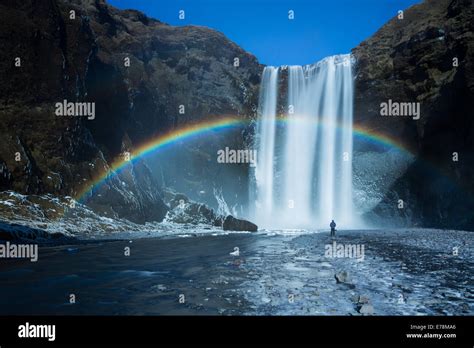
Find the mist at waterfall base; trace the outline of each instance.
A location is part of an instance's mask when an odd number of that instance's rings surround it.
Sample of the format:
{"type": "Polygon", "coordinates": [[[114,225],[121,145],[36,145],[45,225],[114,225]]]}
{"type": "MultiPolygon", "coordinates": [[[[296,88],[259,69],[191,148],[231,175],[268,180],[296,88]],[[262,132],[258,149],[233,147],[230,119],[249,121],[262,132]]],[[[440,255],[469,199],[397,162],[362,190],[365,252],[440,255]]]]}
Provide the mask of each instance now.
{"type": "Polygon", "coordinates": [[[255,141],[255,146],[258,156],[257,164],[251,175],[250,202],[254,204],[252,219],[262,228],[301,228],[310,229],[327,228],[332,219],[345,228],[360,227],[361,221],[354,210],[352,180],[353,124],[353,84],[351,55],[329,56],[316,64],[303,66],[265,67],[262,76],[255,141]],[[287,87],[287,101],[280,102],[280,92],[287,87]],[[286,74],[288,86],[282,86],[281,79],[286,74]],[[280,110],[283,110],[284,122],[279,118],[280,110]]]}

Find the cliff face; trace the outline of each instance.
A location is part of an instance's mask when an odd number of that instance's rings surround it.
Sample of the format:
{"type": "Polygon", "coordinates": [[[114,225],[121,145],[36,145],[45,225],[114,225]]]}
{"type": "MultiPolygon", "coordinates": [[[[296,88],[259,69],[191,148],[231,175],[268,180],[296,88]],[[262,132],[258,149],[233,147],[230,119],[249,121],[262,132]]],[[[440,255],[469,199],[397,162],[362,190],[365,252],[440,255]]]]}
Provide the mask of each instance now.
{"type": "MultiPolygon", "coordinates": [[[[74,196],[99,173],[108,168],[112,161],[145,140],[186,123],[197,121],[207,117],[230,114],[248,118],[253,112],[261,67],[255,59],[218,32],[202,27],[172,27],[132,10],[120,11],[99,0],[48,0],[37,2],[38,1],[3,1],[0,5],[0,73],[2,80],[0,87],[1,138],[0,157],[0,190],[11,189],[24,194],[37,194],[48,193],[74,196]],[[65,99],[74,102],[95,102],[95,118],[56,116],[54,106],[65,99]],[[234,66],[234,58],[239,58],[239,67],[234,66]]],[[[162,219],[167,209],[160,196],[157,183],[144,161],[139,163],[112,179],[90,203],[93,207],[109,216],[122,216],[138,222],[162,219]]]]}
{"type": "Polygon", "coordinates": [[[387,134],[409,147],[418,158],[392,186],[384,198],[369,216],[372,220],[382,216],[394,218],[406,223],[422,225],[474,229],[474,123],[473,117],[474,103],[474,4],[471,0],[428,0],[405,11],[403,19],[394,18],[369,39],[363,42],[352,51],[357,61],[355,69],[355,122],[382,133],[387,134]],[[418,121],[408,117],[380,117],[380,104],[389,100],[400,102],[420,102],[421,116],[418,121]],[[398,209],[397,203],[400,198],[405,202],[405,209],[398,209]],[[459,161],[453,161],[453,152],[458,153],[459,161]],[[453,64],[456,58],[459,65],[453,64]]]}

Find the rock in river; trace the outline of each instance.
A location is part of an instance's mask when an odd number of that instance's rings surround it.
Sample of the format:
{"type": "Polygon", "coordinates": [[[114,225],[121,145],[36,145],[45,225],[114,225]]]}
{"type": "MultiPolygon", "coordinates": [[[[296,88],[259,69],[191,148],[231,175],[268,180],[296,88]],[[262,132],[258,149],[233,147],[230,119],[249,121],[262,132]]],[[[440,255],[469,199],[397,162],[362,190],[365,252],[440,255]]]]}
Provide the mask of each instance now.
{"type": "Polygon", "coordinates": [[[368,304],[363,304],[358,310],[360,314],[367,315],[373,315],[374,311],[374,309],[372,305],[368,304]]]}
{"type": "Polygon", "coordinates": [[[256,225],[249,221],[235,218],[232,215],[228,215],[225,219],[223,223],[223,230],[244,231],[256,232],[258,229],[257,225],[256,225]]]}
{"type": "Polygon", "coordinates": [[[335,278],[337,283],[347,283],[348,281],[348,272],[344,271],[340,272],[335,274],[335,278]]]}

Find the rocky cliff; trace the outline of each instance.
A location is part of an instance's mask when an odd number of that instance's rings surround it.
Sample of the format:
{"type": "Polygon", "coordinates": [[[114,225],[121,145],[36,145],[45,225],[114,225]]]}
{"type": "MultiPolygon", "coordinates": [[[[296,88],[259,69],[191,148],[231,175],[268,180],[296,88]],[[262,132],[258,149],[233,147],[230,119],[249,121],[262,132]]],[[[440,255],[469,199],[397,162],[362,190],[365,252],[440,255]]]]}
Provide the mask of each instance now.
{"type": "MultiPolygon", "coordinates": [[[[97,175],[107,169],[116,158],[146,140],[187,123],[228,114],[248,117],[252,115],[261,67],[253,56],[245,52],[219,32],[207,28],[193,26],[173,27],[132,10],[120,11],[99,0],[72,0],[18,1],[8,0],[0,2],[0,113],[2,121],[0,125],[0,190],[12,190],[25,194],[50,194],[75,196],[97,175]],[[65,100],[75,102],[95,102],[95,118],[56,116],[54,105],[65,100]],[[235,58],[239,58],[239,67],[234,66],[235,58]]],[[[159,186],[146,163],[138,161],[136,165],[110,180],[89,204],[107,216],[119,216],[138,222],[163,219],[167,209],[159,193],[159,186]]]]}
{"type": "Polygon", "coordinates": [[[428,0],[403,12],[403,19],[395,17],[370,38],[351,51],[356,59],[355,74],[355,122],[375,131],[389,135],[405,145],[418,157],[392,185],[383,199],[368,216],[372,221],[382,217],[390,217],[402,223],[413,225],[435,226],[474,229],[474,123],[473,115],[474,105],[474,4],[472,0],[428,0]],[[380,117],[380,104],[389,100],[400,102],[420,102],[421,112],[419,121],[408,117],[380,117]],[[404,200],[404,209],[398,209],[398,199],[404,200]]]}

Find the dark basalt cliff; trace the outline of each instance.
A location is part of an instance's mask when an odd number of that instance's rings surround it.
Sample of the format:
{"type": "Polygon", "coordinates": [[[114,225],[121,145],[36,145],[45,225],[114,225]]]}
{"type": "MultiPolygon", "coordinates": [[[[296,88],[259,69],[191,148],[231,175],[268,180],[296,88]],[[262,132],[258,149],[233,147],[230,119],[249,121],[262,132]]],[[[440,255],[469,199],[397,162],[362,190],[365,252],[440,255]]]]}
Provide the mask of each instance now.
{"type": "MultiPolygon", "coordinates": [[[[146,140],[186,123],[197,121],[208,117],[225,115],[252,116],[260,77],[261,67],[253,56],[247,53],[220,33],[207,28],[194,26],[172,27],[132,10],[121,11],[109,6],[102,0],[74,0],[17,1],[9,0],[0,2],[0,136],[2,140],[0,148],[0,190],[13,190],[26,194],[48,193],[75,196],[116,158],[146,140]],[[96,115],[94,120],[88,120],[84,117],[59,117],[54,114],[54,104],[62,100],[96,102],[96,115]],[[17,56],[21,59],[21,67],[15,66],[17,56]],[[239,67],[234,66],[234,58],[239,58],[239,67]],[[184,105],[184,114],[179,113],[179,105],[184,105]],[[126,58],[130,58],[130,67],[125,66],[126,58]],[[71,19],[71,11],[75,11],[75,19],[71,19]]],[[[90,204],[97,210],[109,216],[120,216],[139,222],[161,219],[167,210],[157,190],[158,185],[145,162],[138,162],[133,168],[112,179],[90,204]]]]}
{"type": "Polygon", "coordinates": [[[357,61],[355,69],[355,122],[378,132],[388,134],[410,148],[418,157],[402,177],[397,180],[381,203],[369,215],[372,220],[380,216],[391,217],[411,225],[438,226],[473,229],[474,225],[474,29],[474,2],[470,0],[428,0],[405,11],[403,19],[394,18],[369,39],[363,42],[352,51],[357,61]],[[380,104],[389,100],[400,102],[419,102],[421,106],[421,117],[418,121],[407,117],[380,117],[380,104]],[[400,198],[405,201],[405,209],[397,209],[397,202],[400,198]],[[458,152],[459,161],[453,161],[453,152],[458,152]],[[453,58],[458,59],[458,66],[453,66],[453,58]]]}

